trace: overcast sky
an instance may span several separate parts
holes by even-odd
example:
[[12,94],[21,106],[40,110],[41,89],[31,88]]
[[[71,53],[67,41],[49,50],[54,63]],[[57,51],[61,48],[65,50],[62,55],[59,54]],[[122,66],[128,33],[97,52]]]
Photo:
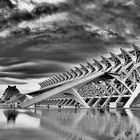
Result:
[[[32,84],[34,85],[50,76],[66,70],[80,63],[84,63],[87,61],[93,62],[92,58],[96,58],[99,59],[101,55],[109,56],[109,52],[120,53],[119,48],[131,49],[130,43],[139,40],[140,28],[140,2],[137,0],[120,0],[116,1],[102,0],[44,0],[8,0],[0,2],[0,15],[1,13],[0,22],[0,81],[1,87],[5,87],[8,84],[21,84],[26,88],[25,84]],[[33,86],[31,90],[38,86]]]

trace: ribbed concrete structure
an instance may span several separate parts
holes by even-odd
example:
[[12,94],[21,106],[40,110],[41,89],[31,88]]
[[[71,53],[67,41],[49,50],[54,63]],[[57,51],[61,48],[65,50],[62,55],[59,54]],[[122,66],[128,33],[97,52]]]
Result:
[[[133,46],[133,50],[129,51],[129,52],[125,50],[121,49],[121,54],[117,55],[113,53],[110,53],[110,57],[106,59],[103,55],[101,61],[94,59],[93,63],[88,62],[84,65],[80,65],[80,67],[76,67],[65,72],[57,75],[55,75],[40,83],[41,89],[37,91],[27,94],[33,96],[33,98],[22,103],[21,102],[21,107],[26,107],[30,106],[34,104],[40,105],[63,106],[77,106],[81,105],[86,108],[91,107],[97,107],[99,106],[103,108],[107,106],[118,107],[129,108],[136,104],[135,101],[139,94],[140,90],[140,48],[134,45]],[[139,101],[136,102],[139,104]]]

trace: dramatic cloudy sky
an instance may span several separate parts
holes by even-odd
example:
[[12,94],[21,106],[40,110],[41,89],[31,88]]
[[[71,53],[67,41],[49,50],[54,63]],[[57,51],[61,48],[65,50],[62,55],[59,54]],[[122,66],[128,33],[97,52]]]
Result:
[[92,58],[98,58],[102,55],[109,53],[110,51],[119,53],[119,48],[121,47],[127,49],[131,47],[130,43],[139,41],[140,35],[140,0],[0,0],[0,85],[15,84],[31,84],[36,83],[54,74],[65,71],[70,67],[72,67],[80,63],[84,64],[87,60],[92,62]]

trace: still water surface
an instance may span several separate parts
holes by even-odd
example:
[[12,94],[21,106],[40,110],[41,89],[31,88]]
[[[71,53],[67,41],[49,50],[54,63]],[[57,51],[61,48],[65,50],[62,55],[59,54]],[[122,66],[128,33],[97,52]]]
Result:
[[140,140],[140,110],[103,110],[83,109],[39,109],[35,110],[5,109],[0,109],[0,140]]

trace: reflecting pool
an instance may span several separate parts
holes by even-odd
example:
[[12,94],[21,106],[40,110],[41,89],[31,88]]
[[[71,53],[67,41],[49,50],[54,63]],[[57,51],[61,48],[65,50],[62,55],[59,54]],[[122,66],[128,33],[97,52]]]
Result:
[[35,109],[37,110],[32,109],[28,110],[16,109],[11,109],[8,108],[4,109],[0,109],[0,140],[140,140],[140,110],[116,110],[112,109],[108,110],[104,110],[82,109]]

